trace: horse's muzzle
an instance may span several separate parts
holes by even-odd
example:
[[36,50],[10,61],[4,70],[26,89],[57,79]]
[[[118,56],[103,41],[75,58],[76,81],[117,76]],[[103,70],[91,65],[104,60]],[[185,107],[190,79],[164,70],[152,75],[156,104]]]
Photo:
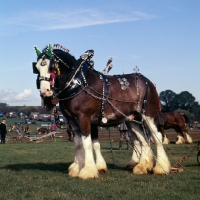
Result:
[[53,95],[51,96],[45,97],[41,95],[42,100],[43,100],[42,104],[44,105],[42,105],[47,111],[51,111],[49,110],[53,109],[53,107],[57,104],[54,104],[52,103]]
[[53,91],[48,89],[44,92],[41,92],[40,90],[40,95],[42,98],[49,97],[53,96]]

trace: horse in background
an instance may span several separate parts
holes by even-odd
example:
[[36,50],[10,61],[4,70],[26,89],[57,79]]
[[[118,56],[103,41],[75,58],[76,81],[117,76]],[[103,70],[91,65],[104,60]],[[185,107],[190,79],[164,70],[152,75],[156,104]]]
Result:
[[[163,139],[163,144],[169,144],[170,142],[166,134],[165,135],[165,130],[169,129],[173,129],[176,131],[177,135],[177,139],[176,144],[181,144],[185,143],[185,139],[186,139],[188,143],[193,143],[191,136],[189,135],[187,130],[186,125],[188,122],[188,118],[185,114],[181,114],[176,112],[170,112],[162,113],[164,112],[159,112],[158,123],[158,130],[162,133]],[[184,136],[185,133],[185,138]],[[159,119],[160,118],[162,119]]]
[[[159,97],[154,84],[148,79],[142,75],[137,73],[109,76],[96,71],[91,64],[91,58],[94,53],[92,50],[87,51],[77,60],[72,55],[65,51],[58,49],[53,49],[50,45],[42,51],[35,47],[37,58],[37,63],[33,65],[34,72],[38,73],[38,79],[37,83],[39,87],[41,96],[44,101],[44,105],[47,110],[54,108],[58,99],[61,111],[67,120],[74,134],[75,152],[74,162],[69,166],[68,171],[69,176],[74,177],[78,177],[82,179],[94,178],[99,176],[99,172],[107,172],[107,165],[101,153],[98,138],[98,126],[108,127],[120,124],[125,121],[129,130],[134,136],[134,145],[138,152],[133,151],[131,159],[127,165],[134,174],[145,174],[152,172],[155,174],[165,174],[170,172],[170,163],[162,144],[162,137],[161,133],[157,131],[156,123],[158,114]],[[157,147],[157,157],[154,164],[154,156],[150,147],[150,137],[152,136]],[[145,128],[151,131],[149,138],[145,132]],[[94,160],[92,147],[94,149],[96,160]]]
[[50,131],[48,128],[42,127],[38,127],[37,130],[37,134],[48,134]]

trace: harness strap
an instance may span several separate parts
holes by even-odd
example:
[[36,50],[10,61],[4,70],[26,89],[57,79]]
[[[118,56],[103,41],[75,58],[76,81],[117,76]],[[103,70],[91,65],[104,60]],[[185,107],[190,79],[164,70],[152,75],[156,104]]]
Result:
[[142,107],[142,112],[144,113],[146,111],[146,107],[148,94],[148,83],[146,78],[142,76],[145,82],[146,90],[143,102]]
[[50,81],[50,78],[42,76],[39,76],[38,80],[39,78],[39,81]]
[[103,85],[103,94],[102,101],[101,110],[98,122],[99,124],[102,120],[102,119],[106,120],[102,122],[105,123],[107,122],[107,119],[104,118],[104,113],[105,107],[108,101],[108,97],[110,92],[110,84],[107,78],[104,74],[99,73],[99,75]]

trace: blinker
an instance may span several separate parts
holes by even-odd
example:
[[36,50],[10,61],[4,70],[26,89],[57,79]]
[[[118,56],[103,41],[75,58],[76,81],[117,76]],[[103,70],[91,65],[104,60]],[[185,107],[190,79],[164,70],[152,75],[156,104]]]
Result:
[[33,71],[34,74],[39,74],[39,72],[37,68],[36,69],[36,64],[38,63],[34,62],[32,63]]

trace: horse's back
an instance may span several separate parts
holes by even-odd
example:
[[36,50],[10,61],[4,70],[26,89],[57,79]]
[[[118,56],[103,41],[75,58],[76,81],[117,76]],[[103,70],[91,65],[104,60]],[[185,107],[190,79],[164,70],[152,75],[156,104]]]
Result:
[[185,126],[186,121],[184,116],[177,112],[170,112],[162,113],[161,111],[161,115],[166,125],[167,124],[173,123],[173,125],[184,126]]
[[[133,108],[134,109],[131,110],[140,112],[143,110],[148,115],[152,117],[153,117],[157,116],[159,103],[159,99],[157,91],[155,85],[147,78],[141,74],[133,73],[131,74],[127,74],[111,76],[107,76],[110,83],[110,96],[108,97],[113,97],[119,99],[123,99],[124,103],[126,100],[127,102],[131,101],[134,103]],[[125,83],[128,82],[128,86],[124,87],[124,86],[123,82]],[[123,77],[124,78],[128,81],[123,81]]]

